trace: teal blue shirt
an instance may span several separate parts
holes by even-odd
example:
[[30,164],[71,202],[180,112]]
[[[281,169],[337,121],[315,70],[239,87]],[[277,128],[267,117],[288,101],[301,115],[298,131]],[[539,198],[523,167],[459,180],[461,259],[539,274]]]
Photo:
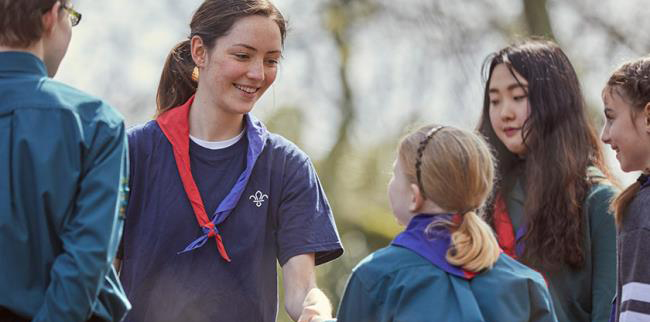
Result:
[[42,61],[29,53],[17,52],[0,52],[0,259],[0,307],[34,321],[84,321],[93,315],[112,321],[119,321],[130,307],[111,264],[119,241],[123,219],[119,212],[125,205],[128,170],[128,159],[124,124],[121,116],[104,102],[47,77],[46,67]]
[[[615,188],[606,182],[598,170],[589,168],[590,177],[595,178],[583,205],[584,210],[583,225],[585,229],[584,241],[585,259],[584,268],[575,270],[564,264],[554,271],[541,271],[548,284],[553,301],[556,313],[560,321],[581,322],[605,322],[609,321],[612,300],[615,294],[616,282],[616,235],[614,218],[609,209],[610,203],[616,192]],[[508,212],[513,223],[515,232],[524,221],[524,206],[525,194],[521,177],[510,193],[506,196]]]
[[492,269],[482,273],[469,280],[450,274],[435,266],[423,257],[408,249],[390,245],[372,254],[361,262],[354,270],[349,280],[337,314],[338,322],[389,322],[462,321],[466,322],[495,321],[522,322],[526,321],[543,322],[557,322],[554,312],[550,296],[542,276],[502,253]]

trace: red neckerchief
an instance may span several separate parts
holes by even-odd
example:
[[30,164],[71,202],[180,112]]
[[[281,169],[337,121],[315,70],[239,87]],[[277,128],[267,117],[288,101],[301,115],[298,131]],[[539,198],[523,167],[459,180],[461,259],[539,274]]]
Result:
[[513,258],[517,259],[516,248],[516,241],[515,234],[512,222],[508,213],[505,201],[500,192],[496,196],[493,215],[494,227],[497,235],[497,239],[500,246],[505,253]]
[[175,160],[184,189],[190,202],[197,220],[199,224],[203,229],[208,231],[208,238],[215,237],[217,248],[222,258],[229,262],[231,261],[223,244],[221,236],[218,232],[213,222],[209,219],[202,200],[197,186],[193,178],[190,167],[189,146],[189,113],[194,97],[193,95],[185,104],[168,110],[161,115],[157,117],[156,121],[164,134],[172,145]]
[[[523,254],[523,244],[520,244],[517,248],[517,237],[521,238],[524,234],[526,229],[524,225],[518,232],[519,236],[515,235],[514,227],[508,213],[505,201],[500,192],[496,196],[493,219],[498,242],[503,252],[516,260],[519,260],[519,256]],[[541,274],[547,286],[548,286],[548,273],[531,267],[532,269]]]

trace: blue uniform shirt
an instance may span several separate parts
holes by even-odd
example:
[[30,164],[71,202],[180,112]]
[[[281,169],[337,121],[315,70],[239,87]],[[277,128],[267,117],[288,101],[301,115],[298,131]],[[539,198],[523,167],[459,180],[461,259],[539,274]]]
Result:
[[120,321],[128,308],[128,302],[111,265],[119,240],[122,224],[119,208],[125,206],[128,164],[125,130],[121,116],[104,102],[47,77],[46,68],[42,61],[31,54],[19,52],[1,52],[0,57],[0,259],[0,306],[33,321],[86,321],[92,314],[110,321]]
[[195,144],[190,144],[191,171],[199,189],[208,214],[211,220],[216,207],[230,193],[247,163],[246,151],[250,151],[250,142],[263,142],[263,148],[253,165],[251,175],[232,211],[223,222],[216,225],[232,262],[227,262],[220,256],[212,240],[199,248],[177,255],[191,242],[204,234],[198,223],[183,187],[172,150],[172,146],[156,122],[152,121],[131,130],[129,134],[131,165],[131,197],[128,209],[123,244],[123,262],[121,278],[134,309],[127,317],[127,321],[145,322],[150,321],[275,321],[277,308],[277,263],[284,265],[291,257],[306,253],[316,253],[316,264],[324,263],[341,255],[342,250],[330,208],[309,158],[292,143],[277,135],[268,133],[260,122],[247,114],[246,119],[247,135],[236,144],[223,150],[207,151]]

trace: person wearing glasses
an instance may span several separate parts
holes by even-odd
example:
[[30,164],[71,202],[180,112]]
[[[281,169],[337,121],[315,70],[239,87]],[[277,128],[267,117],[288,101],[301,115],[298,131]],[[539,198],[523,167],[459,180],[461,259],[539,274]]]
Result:
[[81,18],[68,1],[44,0],[0,0],[0,178],[0,312],[0,321],[121,321],[130,306],[111,264],[119,242],[125,206],[128,171],[128,161],[125,128],[121,115],[103,101],[52,79],[65,55],[72,33],[71,27],[79,23]]

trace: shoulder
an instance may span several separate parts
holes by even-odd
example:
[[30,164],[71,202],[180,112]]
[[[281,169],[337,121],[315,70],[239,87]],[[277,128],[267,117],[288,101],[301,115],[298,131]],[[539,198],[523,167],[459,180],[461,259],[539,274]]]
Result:
[[488,277],[494,277],[494,279],[503,283],[513,282],[518,283],[521,281],[526,281],[543,286],[546,284],[541,274],[507,255],[502,253],[497,260],[491,270],[479,275],[477,278]]
[[162,135],[160,128],[155,120],[151,120],[145,123],[136,125],[132,127],[127,130],[127,134],[130,140],[137,140],[143,138],[151,138],[157,136]]
[[638,191],[627,207],[623,220],[623,231],[629,231],[641,228],[650,229],[650,216],[647,216],[647,210],[650,206],[650,188],[643,188]]
[[307,154],[299,148],[296,144],[279,134],[269,132],[266,142],[267,148],[271,154],[281,157],[288,162],[297,163],[304,163],[310,160]]
[[587,213],[588,218],[592,222],[592,226],[597,225],[605,221],[609,223],[613,228],[614,222],[613,215],[610,209],[611,203],[618,192],[617,188],[607,181],[603,181],[601,182],[593,183],[587,193],[584,203],[584,209]]
[[155,120],[151,120],[145,123],[133,126],[127,130],[127,134],[130,152],[133,155],[139,152],[147,153],[153,149],[153,147],[159,140],[164,138],[164,135],[160,128]]
[[37,101],[48,102],[44,104],[39,104],[36,102],[33,106],[40,108],[66,111],[74,114],[79,117],[79,120],[84,123],[101,124],[113,128],[118,127],[123,129],[123,117],[119,112],[104,101],[68,85],[48,78],[41,79],[38,94],[33,98]]
[[[373,288],[380,284],[384,287],[389,287],[385,284],[396,284],[402,279],[412,279],[415,275],[423,279],[429,277],[436,278],[447,274],[439,269],[422,257],[414,252],[405,248],[392,245],[381,249],[371,254],[361,261],[353,270],[353,275],[361,282],[369,288]],[[416,271],[421,273],[413,275]]]
[[609,204],[618,191],[618,189],[612,185],[609,181],[603,181],[601,182],[593,183],[588,191],[586,199],[586,203],[590,204],[593,203],[605,203]]

